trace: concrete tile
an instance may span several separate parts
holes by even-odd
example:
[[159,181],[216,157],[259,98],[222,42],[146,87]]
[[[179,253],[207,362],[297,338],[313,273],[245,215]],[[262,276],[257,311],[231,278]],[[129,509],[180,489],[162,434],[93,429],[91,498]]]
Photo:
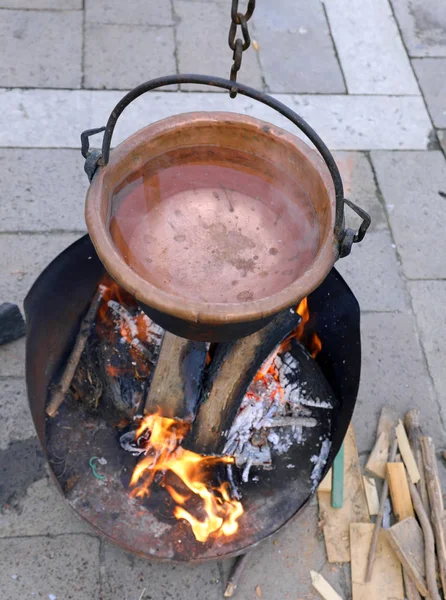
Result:
[[25,11],[3,10],[0,16],[0,65],[0,80],[3,87],[24,87],[79,88],[81,83],[82,17],[81,11]]
[[[28,405],[25,382],[21,379],[9,378],[1,379],[0,400],[1,429],[0,432],[0,450],[7,449],[11,442],[26,440],[30,438],[35,439],[35,432]],[[44,476],[41,473],[40,477]]]
[[443,415],[443,424],[446,425],[446,374],[444,366],[444,358],[446,346],[446,281],[415,281],[409,283],[409,291],[412,297],[413,305],[422,344],[426,356],[436,392]]
[[38,10],[42,9],[47,10],[82,10],[82,0],[0,0],[0,8],[19,9],[29,9]]
[[[309,95],[305,96],[277,95],[278,99],[292,108],[311,124],[332,150],[401,149],[426,149],[432,125],[421,97],[390,97],[331,95]],[[105,124],[111,111],[123,96],[123,92],[80,90],[76,91],[22,90],[0,90],[0,147],[58,147],[79,148],[79,133],[85,129]],[[269,121],[294,133],[298,131],[296,127],[272,109],[241,96],[232,101],[227,94],[204,93],[152,92],[137,99],[119,119],[113,139],[113,144],[120,142],[138,129],[150,123],[174,114],[200,110],[219,110],[244,113]]]
[[424,59],[414,59],[412,62],[431,116],[435,126],[439,128],[446,128],[446,58],[428,58]]
[[84,160],[79,151],[62,149],[54,150],[34,150],[0,149],[0,177],[3,182],[3,195],[9,200],[0,208],[0,231],[44,231],[53,229],[85,231],[84,206],[85,197],[88,186],[88,180],[83,168]]
[[81,535],[71,535],[54,538],[38,537],[0,540],[0,554],[2,558],[0,569],[0,586],[2,590],[2,600],[16,600],[20,598],[37,598],[46,599],[51,598],[77,600],[85,600],[89,598],[99,598],[99,541],[91,536]]
[[176,67],[174,54],[175,50],[173,29],[166,27],[158,27],[100,24],[88,23],[85,30],[85,58],[84,62],[85,86],[90,88],[121,89],[132,88],[151,78],[176,72]]
[[420,408],[424,430],[432,436],[436,444],[443,445],[445,432],[441,423],[439,409],[431,385],[430,379],[417,337],[414,317],[408,313],[369,313],[362,316],[362,374],[358,400],[353,419],[359,452],[370,451],[374,442],[378,418],[382,406],[389,404],[393,406],[398,414],[402,416],[411,408]]
[[419,90],[397,28],[388,0],[326,0],[325,4],[333,36],[346,80],[349,93],[354,94],[419,94]]
[[145,587],[146,591],[145,597],[154,599],[174,598],[181,600],[186,600],[192,597],[198,600],[221,600],[223,593],[223,588],[217,563],[208,563],[195,566],[179,564],[163,563],[152,563],[137,558],[133,555],[126,554],[119,548],[104,541],[104,554],[101,569],[101,574],[104,598],[135,599],[139,598]]
[[387,204],[391,226],[398,251],[401,257],[404,273],[409,278],[422,279],[446,278],[446,241],[444,237],[444,223],[446,219],[446,199],[438,192],[446,192],[446,161],[441,151],[429,152],[372,152],[372,159],[381,191]]
[[313,93],[345,93],[346,91],[341,70],[338,62],[323,8],[321,2],[308,2],[304,0],[277,0],[273,2],[263,0],[258,3],[252,20],[255,38],[259,45],[259,56],[268,90],[274,92]]
[[10,343],[0,346],[0,377],[9,376],[24,376],[26,341],[24,337]]
[[23,312],[22,303],[32,284],[41,272],[59,253],[81,236],[77,234],[0,234],[0,298],[18,304]]
[[120,0],[106,0],[102,2],[97,0],[85,0],[85,12],[86,22],[90,22],[106,24],[147,25],[173,25],[173,20],[171,2],[164,0],[150,0],[150,2],[142,0],[133,0],[129,3],[124,3]]
[[[174,12],[178,23],[176,28],[177,44],[178,66],[180,73],[201,73],[228,78],[232,62],[232,52],[228,45],[228,35],[230,24],[230,3],[194,2],[182,0],[174,0]],[[255,51],[252,46],[243,53],[242,64],[238,79],[242,82],[259,89],[263,88],[262,76]],[[195,91],[201,90],[213,93],[219,90],[208,86],[186,85],[181,87]],[[252,34],[251,20],[248,25]]]
[[[71,510],[58,490],[52,479],[45,477],[27,485],[26,478],[21,476],[20,484],[14,488],[15,495],[12,501],[10,500],[4,509],[0,502],[0,537],[32,536],[45,535],[58,535],[70,533],[93,533],[91,529]],[[20,472],[19,458],[15,461],[13,456],[12,466]],[[9,481],[3,480],[4,485],[8,485]],[[20,456],[22,462],[24,457]]]
[[351,287],[357,298],[363,311],[403,311],[408,308],[404,283],[398,264],[395,250],[392,246],[392,241],[389,231],[380,231],[368,233],[362,242],[354,245],[350,255],[338,261],[335,266]]
[[438,56],[446,56],[446,4],[437,0],[391,0],[392,5],[402,33],[405,44],[410,56],[415,57]]
[[[368,231],[373,231],[387,229],[387,221],[384,210],[379,200],[378,191],[369,159],[365,154],[358,152],[335,152],[334,156],[342,177],[345,197],[352,201],[368,212],[371,217],[372,221]],[[354,214],[347,208],[346,213],[347,223]]]

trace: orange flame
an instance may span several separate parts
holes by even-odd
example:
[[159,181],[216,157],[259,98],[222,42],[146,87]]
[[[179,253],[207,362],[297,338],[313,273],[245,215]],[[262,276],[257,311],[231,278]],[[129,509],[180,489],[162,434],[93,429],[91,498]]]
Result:
[[[146,497],[150,495],[150,488],[157,472],[171,472],[179,478],[187,491],[181,491],[171,485],[165,484],[166,489],[176,504],[173,515],[177,518],[188,521],[197,540],[204,543],[211,535],[215,537],[232,535],[238,531],[238,520],[244,511],[241,503],[231,498],[229,484],[225,482],[217,488],[209,485],[211,468],[219,464],[234,464],[234,457],[203,456],[179,447],[189,428],[188,424],[155,414],[144,417],[134,439],[150,435],[145,447],[146,455],[136,466],[133,472],[130,484],[132,488],[131,496]],[[200,498],[204,519],[200,520],[185,509],[185,504],[194,496]]]

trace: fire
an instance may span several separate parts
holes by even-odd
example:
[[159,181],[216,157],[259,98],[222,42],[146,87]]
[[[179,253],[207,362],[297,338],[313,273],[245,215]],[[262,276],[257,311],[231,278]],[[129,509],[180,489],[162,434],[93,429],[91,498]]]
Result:
[[[196,539],[203,543],[210,537],[231,536],[238,531],[238,520],[244,512],[241,502],[231,498],[229,484],[225,482],[219,486],[211,486],[211,469],[218,465],[233,464],[235,459],[230,456],[203,456],[184,449],[180,445],[189,429],[188,424],[154,414],[144,417],[135,435],[135,439],[144,439],[145,457],[135,466],[130,483],[132,496],[143,498],[150,495],[150,488],[158,471],[163,473],[163,482],[168,473],[172,473],[183,483],[180,487],[165,483],[164,486],[175,502],[174,515],[177,519],[183,519],[189,522]],[[189,501],[199,499],[204,517],[201,521],[184,507]]]
[[[302,321],[297,328],[293,337],[295,337],[302,342],[304,337],[305,332],[305,328],[310,318],[310,313],[308,305],[308,299],[306,296],[299,304],[296,308],[296,312],[302,317]],[[322,348],[322,343],[319,337],[316,333],[313,333],[311,337],[306,344],[308,350],[313,358],[317,358],[316,357]]]

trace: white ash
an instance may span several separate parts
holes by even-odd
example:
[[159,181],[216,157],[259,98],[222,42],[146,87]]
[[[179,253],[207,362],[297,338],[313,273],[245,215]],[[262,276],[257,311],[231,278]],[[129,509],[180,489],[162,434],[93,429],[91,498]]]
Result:
[[312,413],[312,408],[332,408],[331,403],[317,398],[310,398],[304,388],[304,382],[298,380],[299,366],[297,361],[289,351],[279,355],[272,355],[266,359],[260,370],[263,375],[260,379],[252,383],[245,396],[227,437],[224,453],[235,457],[237,467],[245,466],[242,477],[244,481],[248,480],[252,465],[266,469],[272,467],[272,453],[280,455],[286,454],[294,444],[301,444],[305,442],[305,428],[317,426],[317,422]]
[[331,447],[332,444],[330,440],[325,439],[322,443],[319,455],[313,455],[310,460],[315,465],[311,474],[311,480],[313,485],[312,490],[314,492],[318,486],[321,480],[323,470],[326,464]]

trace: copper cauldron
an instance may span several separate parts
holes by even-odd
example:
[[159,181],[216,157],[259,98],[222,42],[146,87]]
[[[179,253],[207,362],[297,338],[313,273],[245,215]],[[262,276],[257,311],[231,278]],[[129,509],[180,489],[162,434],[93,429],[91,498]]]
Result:
[[[137,299],[146,313],[164,328],[182,337],[207,341],[222,341],[246,336],[265,326],[278,312],[296,304],[321,284],[337,259],[348,254],[353,243],[362,240],[370,222],[369,215],[343,197],[342,182],[334,159],[318,135],[296,114],[278,101],[239,83],[200,75],[179,75],[152,80],[130,91],[113,110],[106,127],[85,132],[82,137],[87,172],[91,182],[86,201],[86,218],[89,234],[99,256],[110,275]],[[111,138],[117,119],[128,104],[145,92],[166,85],[180,83],[203,83],[239,92],[270,106],[291,120],[313,142],[319,154],[294,135],[270,124],[247,116],[220,112],[202,112],[179,115],[155,123],[133,134],[110,153]],[[363,220],[358,232],[344,228],[344,203],[348,204]],[[88,136],[104,130],[102,152],[88,150]]]

